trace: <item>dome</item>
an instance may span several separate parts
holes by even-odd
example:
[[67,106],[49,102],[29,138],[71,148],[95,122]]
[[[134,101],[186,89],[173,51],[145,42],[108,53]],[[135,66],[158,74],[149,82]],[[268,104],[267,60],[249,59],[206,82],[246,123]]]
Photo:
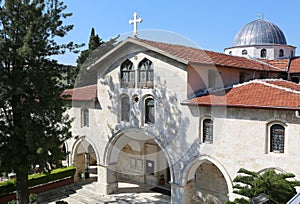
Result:
[[272,23],[268,21],[260,19],[253,21],[244,26],[236,35],[234,39],[233,46],[233,47],[238,46],[258,45],[267,44],[276,44],[285,45],[287,44],[286,39],[282,31],[279,27]]

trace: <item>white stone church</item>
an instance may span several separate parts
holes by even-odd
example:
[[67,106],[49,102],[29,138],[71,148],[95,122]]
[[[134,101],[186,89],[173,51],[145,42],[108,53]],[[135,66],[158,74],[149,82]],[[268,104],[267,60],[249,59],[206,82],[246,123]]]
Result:
[[97,84],[65,91],[65,94],[71,94],[72,106],[68,113],[74,117],[72,129],[74,138],[66,142],[65,147],[70,154],[68,164],[77,166],[77,173],[93,171],[97,174],[97,193],[110,194],[118,191],[118,181],[141,183],[170,189],[172,203],[223,203],[228,200],[233,200],[237,195],[233,193],[233,180],[240,168],[256,171],[263,171],[270,168],[282,172],[293,173],[300,179],[300,98],[300,58],[294,56],[296,47],[287,44],[286,38],[280,28],[266,20],[259,19],[249,23],[236,34],[232,47],[225,49],[225,54],[179,45],[152,41],[136,37],[128,38],[108,53],[100,58],[89,68],[98,70]]

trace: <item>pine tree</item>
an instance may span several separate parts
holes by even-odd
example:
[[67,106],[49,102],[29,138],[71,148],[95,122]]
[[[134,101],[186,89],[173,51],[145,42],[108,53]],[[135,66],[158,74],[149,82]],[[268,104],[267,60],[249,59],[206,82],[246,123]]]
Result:
[[71,25],[64,25],[63,20],[71,15],[70,13],[64,13],[66,6],[58,0],[5,0],[4,2],[0,0],[0,109],[0,172],[10,172],[12,171],[16,173],[16,185],[17,203],[28,204],[28,173],[36,164],[46,171],[48,171],[56,165],[59,160],[65,158],[65,153],[63,153],[61,147],[66,139],[68,139],[71,135],[69,131],[71,121],[65,113],[66,109],[65,103],[61,96],[62,90],[60,82],[62,79],[61,68],[55,60],[51,60],[50,56],[63,54],[69,50],[74,50],[77,46],[71,42],[67,44],[58,44],[55,40],[59,37],[63,37],[74,27]]
[[300,186],[300,182],[295,180],[290,180],[296,176],[290,173],[276,173],[273,169],[265,171],[261,173],[256,172],[247,170],[242,168],[238,171],[239,175],[233,180],[236,184],[234,186],[235,190],[232,192],[243,196],[243,198],[235,199],[235,202],[227,202],[230,203],[241,203],[239,204],[248,203],[252,203],[252,199],[260,195],[265,195],[271,202],[280,204],[284,204],[288,202],[296,193],[295,187]]

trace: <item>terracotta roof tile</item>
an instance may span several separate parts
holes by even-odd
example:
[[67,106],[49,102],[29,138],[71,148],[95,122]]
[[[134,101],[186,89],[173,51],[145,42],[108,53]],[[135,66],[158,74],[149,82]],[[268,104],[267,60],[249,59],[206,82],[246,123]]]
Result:
[[[283,70],[284,71],[286,71],[288,66],[289,60],[290,59],[277,59],[273,60],[262,60],[262,61],[279,68]],[[300,57],[295,57],[291,60],[289,72],[292,73],[300,73]]]
[[300,73],[300,57],[296,58],[294,58],[291,63],[290,68],[290,73]]
[[300,85],[290,82],[278,79],[265,80],[255,80],[238,85],[234,86],[230,88],[212,92],[208,94],[185,101],[181,104],[185,105],[211,106],[215,106],[242,107],[255,108],[260,108],[283,109],[300,109]]
[[195,63],[196,64],[213,64],[221,66],[226,66],[230,67],[248,69],[255,70],[278,71],[283,71],[278,68],[263,62],[250,59],[243,57],[232,56],[226,54],[209,51],[185,46],[158,42],[141,39],[133,39],[145,44],[156,48],[172,55],[176,57],[187,61],[191,64]]
[[67,100],[86,101],[95,99],[97,96],[97,85],[90,85],[92,86],[80,87],[72,89],[65,90],[62,94],[62,96],[66,96],[66,100]]

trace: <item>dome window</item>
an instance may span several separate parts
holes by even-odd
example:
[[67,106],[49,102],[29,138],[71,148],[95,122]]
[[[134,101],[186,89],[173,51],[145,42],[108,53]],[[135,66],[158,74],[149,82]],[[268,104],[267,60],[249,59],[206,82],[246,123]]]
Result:
[[261,57],[262,58],[266,58],[267,54],[267,50],[266,49],[262,49],[261,52],[260,58]]
[[248,54],[247,50],[242,50],[242,55],[247,55]]
[[281,49],[279,51],[279,57],[283,57],[284,55],[284,51],[285,50]]

